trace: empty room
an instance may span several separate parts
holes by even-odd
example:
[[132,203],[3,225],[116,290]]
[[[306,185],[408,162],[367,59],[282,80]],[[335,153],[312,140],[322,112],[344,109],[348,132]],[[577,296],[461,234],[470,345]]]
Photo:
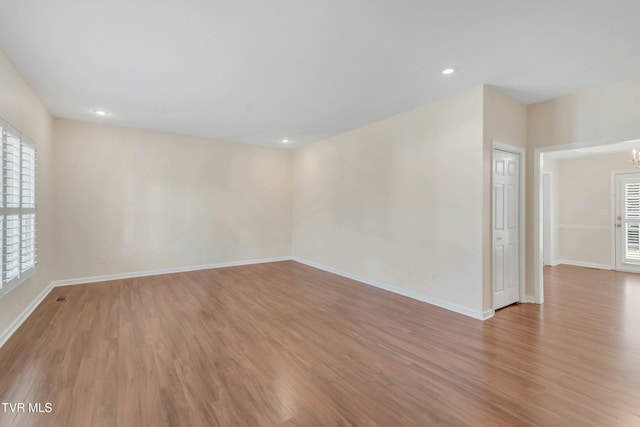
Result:
[[0,427],[45,426],[640,426],[640,16],[637,0],[484,1],[460,0],[355,1],[213,0],[158,1],[2,0],[0,4],[0,265]]

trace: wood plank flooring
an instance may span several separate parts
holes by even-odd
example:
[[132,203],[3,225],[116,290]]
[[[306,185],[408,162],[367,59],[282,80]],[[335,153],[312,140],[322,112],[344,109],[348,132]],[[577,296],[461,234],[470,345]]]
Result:
[[[640,275],[562,266],[545,269],[545,305],[523,304],[501,309],[493,319],[482,322],[290,261],[55,288],[0,351],[0,402],[13,403],[52,403],[51,413],[12,412],[0,406],[0,426],[345,426],[463,426],[580,425],[611,426],[640,425]],[[66,301],[56,302],[59,295],[66,295]]]

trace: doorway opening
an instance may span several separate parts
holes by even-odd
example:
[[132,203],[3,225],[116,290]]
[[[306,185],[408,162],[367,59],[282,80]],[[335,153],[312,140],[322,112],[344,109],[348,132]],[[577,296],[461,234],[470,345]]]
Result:
[[599,145],[572,144],[535,150],[534,159],[534,287],[533,302],[540,303],[544,302],[544,266],[563,264],[601,269],[640,272],[640,171],[632,166],[631,159],[631,149],[640,147],[640,139]]

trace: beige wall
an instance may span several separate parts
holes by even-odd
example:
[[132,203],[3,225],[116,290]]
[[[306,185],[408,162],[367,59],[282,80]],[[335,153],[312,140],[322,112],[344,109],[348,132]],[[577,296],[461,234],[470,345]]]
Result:
[[[528,106],[528,133],[527,142],[528,146],[527,201],[528,206],[533,206],[534,195],[533,176],[534,149],[575,143],[589,145],[600,145],[636,139],[640,139],[640,79],[614,84]],[[527,221],[527,292],[532,294],[534,285],[533,269],[534,259],[534,248],[533,244],[534,230],[533,212],[529,212]]]
[[[492,251],[492,169],[491,165],[493,144],[494,141],[524,149],[526,148],[527,136],[527,111],[525,105],[501,93],[492,87],[484,86],[483,95],[483,212],[483,310],[490,310],[492,306]],[[520,190],[524,193],[525,189]]]
[[528,106],[528,144],[530,149],[573,143],[582,143],[594,145],[612,143],[640,138],[640,79],[601,87]]
[[611,202],[612,193],[611,188],[612,172],[633,171],[630,167],[630,152],[622,152],[613,154],[593,156],[573,159],[561,159],[557,161],[557,173],[554,181],[558,194],[558,218],[556,236],[558,247],[556,262],[562,263],[595,264],[594,266],[611,267],[611,237],[612,225]]
[[293,255],[303,259],[435,299],[479,314],[482,309],[482,247],[483,195],[482,86],[471,90],[298,149],[294,152],[293,193]]
[[34,275],[25,282],[0,299],[0,337],[11,324],[36,298],[50,282],[53,263],[53,227],[52,154],[53,145],[52,134],[52,118],[43,104],[13,66],[5,55],[0,50],[0,116],[10,123],[35,143],[37,148],[37,219],[38,225],[37,248],[38,264]]
[[232,261],[259,259],[291,255],[291,151],[287,150],[229,143],[55,119],[55,190],[56,206],[54,219],[56,248],[55,279],[64,279],[201,265]]

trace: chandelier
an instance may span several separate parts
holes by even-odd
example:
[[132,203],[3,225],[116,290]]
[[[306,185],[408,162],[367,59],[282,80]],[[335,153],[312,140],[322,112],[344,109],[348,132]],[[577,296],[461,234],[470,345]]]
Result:
[[633,148],[632,155],[632,159],[631,161],[634,167],[639,168],[640,168],[640,153],[638,150],[634,149]]

